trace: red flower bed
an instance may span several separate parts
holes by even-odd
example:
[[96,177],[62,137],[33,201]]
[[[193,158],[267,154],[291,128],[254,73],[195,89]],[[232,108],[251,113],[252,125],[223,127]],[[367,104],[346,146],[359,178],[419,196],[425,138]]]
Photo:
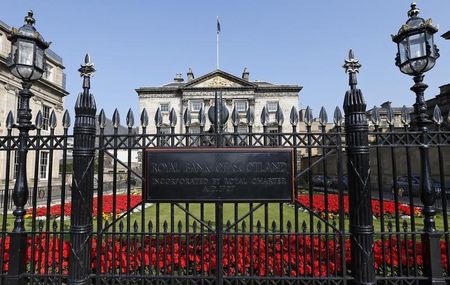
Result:
[[[330,276],[342,271],[341,256],[341,244],[332,240],[327,241],[322,237],[315,236],[312,240],[309,235],[300,235],[288,234],[281,236],[224,236],[223,259],[224,275],[295,276]],[[113,240],[109,237],[101,243],[100,268],[97,268],[97,241],[93,239],[91,255],[91,266],[94,271],[100,273],[126,273],[135,272],[143,269],[162,274],[213,274],[216,266],[216,243],[214,235],[189,235],[188,240],[167,234],[164,238],[157,239],[147,237],[143,240],[131,238],[127,240]],[[51,273],[58,273],[67,274],[70,248],[67,240],[62,242],[52,235],[48,238],[43,234],[28,240],[27,265],[35,271],[42,274]],[[423,264],[421,243],[417,242],[415,256],[413,249],[413,241],[400,240],[400,256],[397,241],[394,237],[387,238],[384,243],[380,240],[376,241],[374,247],[375,267],[379,273],[388,272],[394,275],[400,264],[405,268],[413,268],[417,266],[420,271]],[[3,268],[4,272],[8,271],[10,237],[5,240],[5,251],[3,257]],[[345,261],[348,267],[350,263],[350,242],[345,240]],[[441,254],[443,266],[447,264],[445,241],[441,241]],[[325,262],[328,255],[330,262]],[[4,243],[0,239],[0,246]]]
[[[116,213],[119,214],[126,211],[131,208],[139,204],[142,200],[142,195],[130,195],[130,207],[128,207],[127,202],[127,194],[117,194],[116,197]],[[71,203],[69,202],[64,203],[63,213],[62,210],[61,204],[54,205],[50,207],[50,216],[60,216],[62,212],[64,216],[70,216],[71,210]],[[113,210],[113,195],[104,195],[103,198],[103,214],[112,214]],[[36,210],[36,216],[38,217],[47,216],[47,207],[38,207]],[[93,198],[93,215],[96,216],[97,214],[98,197]],[[27,215],[32,215],[32,209],[28,209]]]
[[[297,201],[303,206],[311,209],[316,212],[325,212],[326,208],[325,199],[325,195],[319,194],[314,194],[312,198],[312,207],[310,206],[308,194],[302,194],[297,197]],[[328,213],[338,214],[340,208],[339,202],[339,198],[338,194],[328,194]],[[421,208],[415,206],[412,213],[409,205],[405,204],[399,204],[398,206],[400,215],[420,215],[421,211]],[[395,215],[395,203],[392,201],[383,201],[383,211],[385,215]],[[381,210],[381,206],[380,201],[376,199],[372,199],[372,209],[373,213],[376,217],[380,217],[382,215]],[[345,214],[349,214],[349,204],[348,195],[344,195],[344,200],[343,209]]]

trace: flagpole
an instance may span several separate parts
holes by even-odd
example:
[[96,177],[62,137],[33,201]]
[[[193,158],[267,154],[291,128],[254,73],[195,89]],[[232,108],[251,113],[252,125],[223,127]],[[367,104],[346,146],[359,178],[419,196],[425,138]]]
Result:
[[[219,69],[219,36],[220,30],[217,30],[216,35],[216,69]],[[217,23],[219,23],[219,19],[217,16]]]

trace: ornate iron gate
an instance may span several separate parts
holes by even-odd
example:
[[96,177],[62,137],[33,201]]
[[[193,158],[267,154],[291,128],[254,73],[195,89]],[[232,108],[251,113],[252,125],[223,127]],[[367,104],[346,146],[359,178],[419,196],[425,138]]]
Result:
[[[0,138],[0,150],[5,153],[6,165],[12,165],[16,150],[24,150],[34,154],[34,176],[31,172],[30,194],[11,190],[11,168],[6,168],[4,190],[1,194],[2,204],[0,242],[0,276],[3,284],[147,284],[329,284],[416,283],[420,281],[443,283],[449,278],[449,239],[445,168],[450,139],[449,132],[441,129],[442,118],[438,109],[433,116],[438,130],[414,131],[408,129],[409,114],[402,113],[405,130],[393,129],[392,118],[388,117],[389,130],[382,130],[376,108],[372,115],[374,128],[369,131],[362,91],[356,88],[357,61],[351,53],[346,65],[350,76],[350,89],[345,96],[345,134],[342,129],[343,117],[339,109],[334,112],[333,124],[329,124],[325,108],[320,111],[316,131],[310,108],[301,119],[294,106],[290,115],[291,130],[283,130],[284,115],[279,108],[276,115],[277,133],[268,132],[269,119],[264,109],[261,118],[263,133],[253,133],[254,112],[250,108],[247,113],[247,133],[238,133],[239,117],[231,115],[235,132],[222,132],[217,115],[215,132],[204,131],[206,117],[202,109],[199,116],[200,134],[190,133],[191,118],[188,109],[184,115],[185,133],[175,134],[177,120],[175,112],[170,113],[171,134],[162,134],[160,111],[155,118],[156,134],[147,133],[149,118],[145,109],[140,116],[140,134],[133,133],[134,117],[130,110],[126,116],[127,134],[119,133],[120,118],[117,110],[113,115],[114,134],[105,134],[106,116],[102,109],[97,117],[95,99],[90,93],[90,77],[94,69],[88,58],[80,70],[83,77],[83,93],[79,95],[75,108],[76,115],[73,136],[68,134],[70,119],[67,110],[62,121],[64,134],[54,134],[57,121],[54,113],[50,119],[50,135],[41,134],[42,116],[38,114],[35,121],[36,133],[16,136],[12,132],[14,121],[12,113],[7,117],[8,135]],[[144,203],[142,195],[143,169],[132,165],[132,156],[149,148],[214,147],[218,145],[227,148],[241,147],[277,147],[294,149],[297,161],[297,198],[291,203]],[[422,194],[422,202],[412,196],[400,197],[401,186],[412,194],[415,166],[411,161],[425,144],[431,148],[432,172],[438,174],[441,189],[437,204],[435,189]],[[58,181],[48,180],[45,197],[40,197],[38,180],[39,158],[41,152],[62,156],[61,175]],[[398,161],[405,160],[407,185],[400,186],[396,176],[402,175]],[[419,230],[421,210],[429,227]],[[73,149],[73,176],[67,157]],[[435,210],[440,214],[436,230],[434,218]],[[11,197],[14,201],[14,218],[10,211]],[[429,158],[422,157],[421,164],[426,166]],[[385,187],[388,179],[394,180],[392,186]],[[421,174],[422,178],[430,175],[429,169]],[[128,158],[120,161],[119,152]],[[29,107],[21,104],[22,112]]]

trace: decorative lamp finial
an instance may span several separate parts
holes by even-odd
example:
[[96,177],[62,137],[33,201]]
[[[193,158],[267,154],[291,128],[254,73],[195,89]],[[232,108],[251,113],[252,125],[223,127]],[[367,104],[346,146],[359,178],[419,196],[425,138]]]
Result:
[[411,5],[411,9],[408,12],[408,16],[409,18],[413,17],[417,17],[420,12],[420,10],[417,6],[415,2],[414,1]]
[[35,21],[36,22],[34,18],[33,17],[33,11],[31,10],[29,10],[27,16],[24,17],[24,20],[26,24],[30,25],[34,25]]

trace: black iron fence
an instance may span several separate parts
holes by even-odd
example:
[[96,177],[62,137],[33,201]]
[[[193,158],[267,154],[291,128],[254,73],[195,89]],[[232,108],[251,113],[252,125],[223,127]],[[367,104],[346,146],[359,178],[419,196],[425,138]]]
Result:
[[[147,133],[150,122],[146,109],[140,116],[140,133],[134,134],[134,117],[131,111],[125,116],[129,134],[118,134],[120,122],[118,111],[113,114],[114,134],[105,136],[105,113],[101,110],[96,120],[96,106],[91,93],[87,61],[83,68],[84,91],[77,100],[73,148],[68,144],[70,119],[67,111],[62,121],[63,134],[55,134],[57,119],[52,120],[50,136],[39,133],[42,123],[38,115],[35,124],[38,129],[25,138],[25,149],[34,154],[33,169],[27,173],[30,180],[29,193],[2,192],[2,205],[15,204],[14,213],[4,206],[0,215],[0,278],[4,284],[170,284],[332,284],[361,283],[410,284],[422,282],[443,284],[450,281],[450,251],[448,219],[450,132],[440,129],[443,117],[437,110],[427,129],[410,128],[409,113],[401,114],[402,128],[394,128],[394,118],[387,116],[388,129],[379,127],[382,119],[374,108],[371,123],[366,120],[366,107],[360,90],[356,88],[355,72],[350,72],[350,88],[345,97],[344,107],[345,117],[337,107],[331,124],[324,108],[315,121],[309,108],[302,119],[294,106],[289,117],[291,128],[283,128],[284,116],[279,108],[275,123],[279,126],[276,133],[268,132],[266,116],[261,116],[262,132],[253,130],[254,113],[250,108],[245,119],[246,132],[238,132],[239,118],[232,116],[233,132],[204,131],[204,120],[199,133],[190,133],[190,117],[184,118],[184,133],[175,133],[176,117],[171,116],[171,133],[162,135],[159,117],[155,119],[156,133]],[[295,200],[290,203],[224,203],[221,213],[215,203],[146,203],[142,197],[143,170],[132,163],[132,153],[150,148],[216,147],[219,143],[226,148],[254,148],[277,147],[294,149],[297,163],[296,177],[297,189]],[[13,118],[8,116],[8,135],[0,138],[0,149],[6,164],[4,189],[12,189],[13,154],[21,147],[20,136],[12,136]],[[60,176],[48,179],[45,189],[38,185],[40,164],[39,155],[44,151],[61,160]],[[73,149],[73,179],[67,182],[67,153]],[[223,227],[217,224],[217,212],[222,214]],[[127,159],[122,161],[117,158],[119,152],[125,152]],[[100,126],[100,133],[95,133],[95,125]],[[125,175],[118,173],[124,168]]]

